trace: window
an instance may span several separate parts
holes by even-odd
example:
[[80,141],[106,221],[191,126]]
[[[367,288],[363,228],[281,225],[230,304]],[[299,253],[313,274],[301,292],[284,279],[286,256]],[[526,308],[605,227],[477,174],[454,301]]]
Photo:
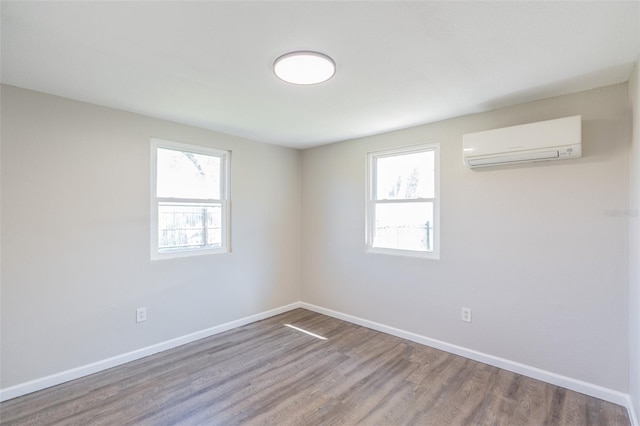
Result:
[[229,235],[229,152],[203,147],[155,139],[151,140],[151,258],[156,259],[225,252],[230,252]]
[[368,153],[367,159],[367,170],[368,178],[366,216],[366,252],[413,256],[437,259],[439,255],[439,178],[438,174],[439,144],[427,144],[399,149]]

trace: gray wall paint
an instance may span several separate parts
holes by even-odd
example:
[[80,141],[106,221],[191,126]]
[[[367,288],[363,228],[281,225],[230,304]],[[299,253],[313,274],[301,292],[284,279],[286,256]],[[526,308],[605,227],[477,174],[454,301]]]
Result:
[[[2,373],[0,386],[4,388],[90,363],[300,300],[624,392],[630,390],[638,407],[638,270],[628,266],[627,241],[631,241],[631,263],[639,257],[637,222],[605,215],[606,210],[624,209],[638,205],[638,136],[635,132],[629,175],[627,98],[630,92],[638,129],[638,70],[630,86],[619,85],[303,151],[270,146],[204,130],[2,85],[1,183],[2,199],[1,265]],[[151,136],[232,150],[233,250],[232,254],[149,262],[149,140]],[[366,151],[433,141],[442,142],[442,259],[437,261],[364,254],[364,172]],[[461,165],[461,137],[463,133],[565,116],[583,114],[584,159],[472,172]],[[134,311],[139,305],[149,308],[149,321],[136,325]],[[462,305],[474,309],[474,323],[468,324],[459,320]]]
[[[300,151],[256,143],[218,133],[2,85],[2,166],[1,170],[2,208],[2,384],[3,388],[124,353],[300,300]],[[232,253],[151,262],[149,251],[149,157],[150,136],[232,150]],[[148,322],[135,324],[135,307],[147,306]]]
[[629,233],[629,341],[630,348],[629,356],[630,362],[630,384],[629,389],[637,417],[640,417],[640,218],[637,213],[640,209],[640,65],[637,63],[629,83],[629,94],[632,132],[631,137],[630,162],[630,200]]
[[[628,391],[628,220],[605,215],[607,210],[628,208],[628,153],[627,84],[613,86],[312,149],[303,151],[303,301],[623,392]],[[368,151],[433,141],[441,142],[441,260],[435,261],[364,253],[365,155]],[[464,133],[578,114],[583,116],[583,159],[476,171],[463,167],[461,146]],[[461,307],[473,308],[473,323],[469,324],[460,320]]]

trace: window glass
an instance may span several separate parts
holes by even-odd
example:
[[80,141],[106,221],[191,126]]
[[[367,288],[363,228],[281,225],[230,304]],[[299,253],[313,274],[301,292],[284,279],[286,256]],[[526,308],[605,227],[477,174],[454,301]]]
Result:
[[162,148],[158,148],[157,157],[157,197],[166,198],[220,199],[220,157]]
[[378,200],[385,199],[405,199],[430,198],[434,196],[434,151],[390,156],[378,158],[376,167],[377,175],[376,187],[377,191],[376,197]]
[[432,251],[433,245],[433,202],[417,202],[397,204],[393,203],[377,204],[375,208],[375,225],[373,246],[384,248],[421,251]]
[[221,235],[221,205],[205,205],[160,203],[158,214],[158,226],[159,232],[158,247],[160,251],[169,249],[202,247],[206,246],[213,247],[221,247],[222,242]]

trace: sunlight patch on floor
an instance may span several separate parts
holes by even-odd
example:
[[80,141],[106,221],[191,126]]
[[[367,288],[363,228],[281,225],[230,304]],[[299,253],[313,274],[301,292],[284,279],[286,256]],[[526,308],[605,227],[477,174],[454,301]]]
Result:
[[287,327],[291,328],[309,335],[316,338],[323,340],[328,340],[327,338],[316,334],[298,327],[294,326],[290,324],[283,324]]

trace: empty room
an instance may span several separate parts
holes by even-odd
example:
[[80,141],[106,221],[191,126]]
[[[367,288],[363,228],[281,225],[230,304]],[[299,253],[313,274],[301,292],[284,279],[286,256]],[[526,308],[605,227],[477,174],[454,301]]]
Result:
[[0,184],[0,425],[640,425],[640,0],[609,1],[1,1]]

